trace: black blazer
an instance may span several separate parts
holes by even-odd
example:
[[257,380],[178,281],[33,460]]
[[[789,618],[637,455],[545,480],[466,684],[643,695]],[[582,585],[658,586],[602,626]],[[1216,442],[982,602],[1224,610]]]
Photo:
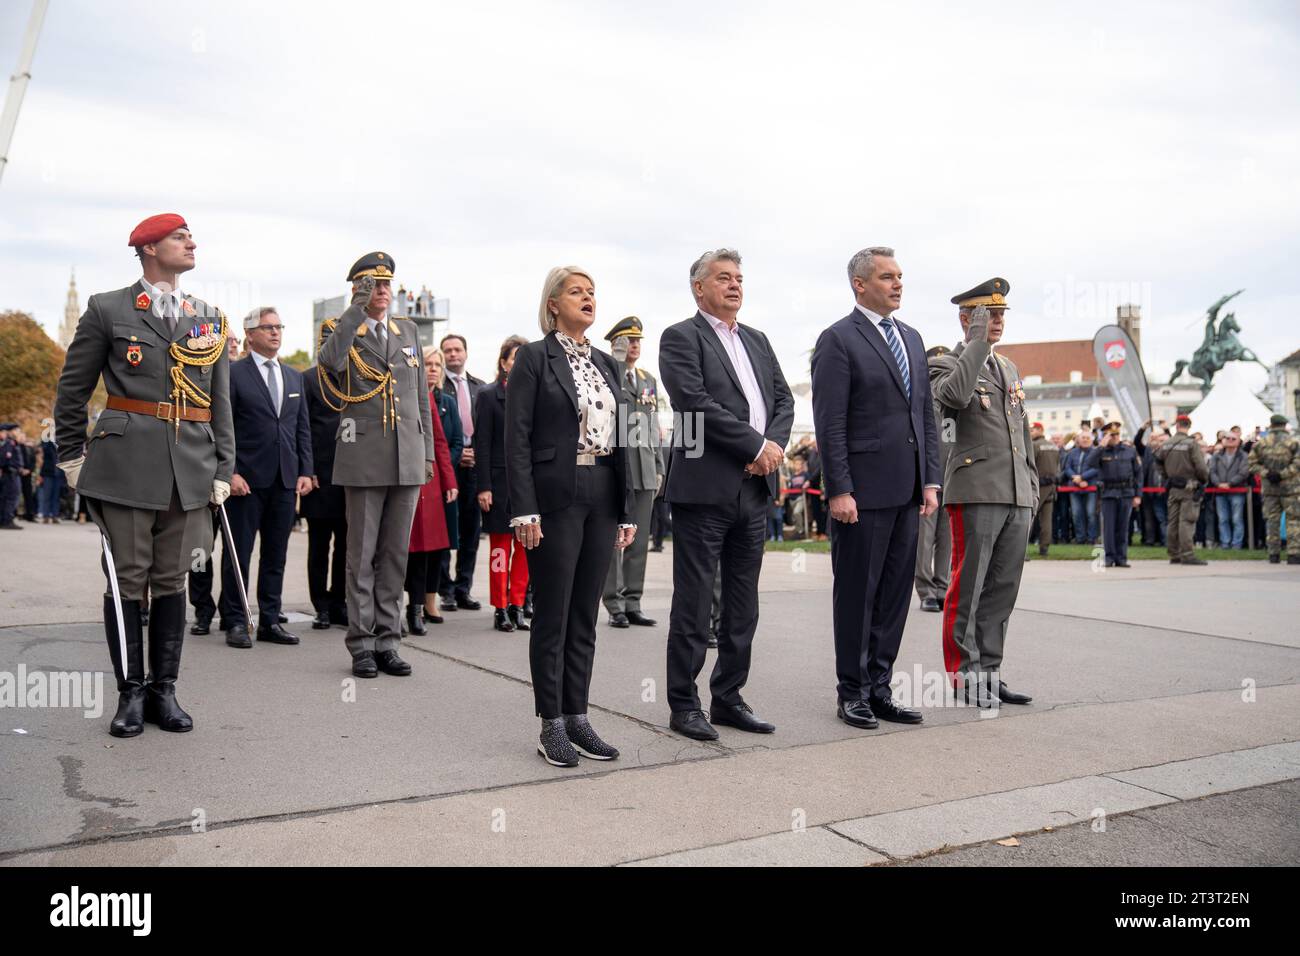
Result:
[[[506,390],[499,382],[482,387],[474,406],[474,443],[476,450],[475,468],[477,492],[492,491],[493,502],[483,521],[483,529],[490,534],[509,534],[511,517],[507,484],[506,431]],[[475,501],[472,507],[479,507]]]
[[230,364],[230,402],[236,441],[235,471],[253,488],[279,487],[294,488],[298,476],[309,476],[315,473],[312,438],[305,399],[302,374],[277,359],[277,372],[281,379],[282,395],[280,413],[276,415],[267,383],[253,356],[249,356]]
[[[505,413],[508,497],[511,517],[552,512],[570,506],[575,498],[579,418],[577,391],[564,349],[553,334],[519,347],[506,389]],[[627,453],[616,432],[613,455],[619,499],[617,506],[619,523],[630,523]],[[613,358],[593,347],[590,358],[604,377],[616,402],[621,390]]]
[[322,486],[331,484],[336,442],[341,412],[334,409],[329,403],[339,404],[339,400],[322,393],[316,365],[303,372],[303,387],[310,425],[314,474]]
[[[794,418],[793,399],[776,356],[765,334],[742,324],[739,332],[766,404],[767,426],[762,436],[748,424],[749,407],[729,357],[709,323],[698,311],[693,318],[669,326],[662,334],[659,347],[659,375],[669,394],[675,415],[680,417],[680,427],[675,427],[668,474],[665,481],[665,496],[670,503],[701,504],[724,504],[735,500],[746,477],[745,466],[757,457],[765,437],[784,449],[788,442]],[[778,494],[778,474],[765,476],[772,499]]]
[[937,431],[924,344],[918,331],[894,320],[908,359],[911,395],[907,396],[900,370],[881,333],[860,310],[856,310],[826,329],[816,344],[811,363],[812,397],[815,427],[827,498],[852,491],[857,507],[866,510],[898,507],[913,502],[918,485],[942,485]]

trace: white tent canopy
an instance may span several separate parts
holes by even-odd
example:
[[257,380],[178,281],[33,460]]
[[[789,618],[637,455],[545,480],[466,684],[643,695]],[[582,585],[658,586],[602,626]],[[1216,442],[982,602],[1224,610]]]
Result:
[[1193,431],[1200,431],[1209,441],[1219,430],[1227,430],[1236,425],[1240,426],[1244,436],[1249,437],[1257,427],[1267,428],[1273,412],[1256,397],[1253,383],[1260,378],[1261,368],[1241,362],[1231,362],[1216,374],[1211,390],[1190,414]]

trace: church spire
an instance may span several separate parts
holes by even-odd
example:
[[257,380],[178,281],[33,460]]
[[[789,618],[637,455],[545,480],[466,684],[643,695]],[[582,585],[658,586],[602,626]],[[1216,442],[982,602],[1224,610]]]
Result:
[[75,277],[75,267],[73,267],[68,290],[63,321],[60,330],[59,341],[61,346],[66,350],[74,336],[80,316],[79,296],[76,288]]

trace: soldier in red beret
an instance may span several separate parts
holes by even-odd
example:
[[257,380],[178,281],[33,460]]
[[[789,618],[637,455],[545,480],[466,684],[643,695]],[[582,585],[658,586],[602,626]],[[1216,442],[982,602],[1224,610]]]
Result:
[[[194,268],[196,244],[183,217],[170,213],[150,217],[133,229],[128,241],[141,261],[143,277],[127,288],[91,296],[68,350],[58,386],[54,415],[60,467],[88,505],[89,513],[103,534],[104,564],[109,585],[104,598],[105,627],[120,697],[110,733],[121,738],[141,734],[145,720],[171,732],[189,731],[194,724],[174,697],[185,624],[185,577],[195,558],[210,559],[214,532],[207,505],[220,505],[229,494],[234,458],[234,434],[229,405],[226,319],[220,311],[179,290],[179,277]],[[87,439],[87,403],[102,376],[107,393],[106,405]],[[142,611],[146,590],[152,598],[148,625],[148,668],[146,673]]]

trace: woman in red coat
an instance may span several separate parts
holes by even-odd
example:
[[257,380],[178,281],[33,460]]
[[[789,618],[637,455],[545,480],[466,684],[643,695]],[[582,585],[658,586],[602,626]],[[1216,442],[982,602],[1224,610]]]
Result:
[[[451,454],[441,421],[441,415],[436,412],[431,416],[434,437],[435,457],[433,478],[421,487],[411,531],[406,580],[408,603],[406,611],[407,631],[415,635],[425,635],[427,584],[430,565],[437,569],[441,551],[450,545],[446,520],[446,505],[456,500],[458,491]],[[439,409],[439,389],[442,372],[442,355],[436,348],[429,347],[424,350],[426,374],[429,388],[431,409]]]

